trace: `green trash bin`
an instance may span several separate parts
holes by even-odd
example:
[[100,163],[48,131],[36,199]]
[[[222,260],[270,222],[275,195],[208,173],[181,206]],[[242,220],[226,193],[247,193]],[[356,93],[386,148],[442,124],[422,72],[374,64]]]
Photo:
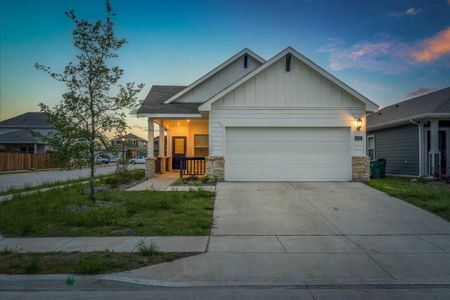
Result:
[[380,177],[378,178],[385,178],[386,174],[385,169],[386,171],[386,159],[377,159],[377,161],[379,165],[379,175]]
[[380,165],[378,161],[376,160],[371,160],[370,162],[370,166],[371,178],[378,179],[380,178]]

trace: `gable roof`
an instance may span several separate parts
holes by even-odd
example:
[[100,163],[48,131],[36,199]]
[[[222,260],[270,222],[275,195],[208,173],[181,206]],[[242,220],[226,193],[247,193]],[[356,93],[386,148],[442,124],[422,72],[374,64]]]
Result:
[[112,139],[112,141],[118,141],[122,139],[123,137],[126,140],[136,140],[146,142],[148,141],[132,133],[129,133],[122,136],[117,137]]
[[239,52],[206,74],[176,94],[167,99],[164,103],[167,104],[171,103],[189,91],[193,89],[200,84],[232,63],[245,54],[247,54],[262,64],[266,61],[248,48],[245,48]]
[[201,103],[179,103],[175,102],[168,104],[164,104],[164,101],[168,99],[172,96],[178,93],[186,87],[184,86],[174,86],[158,85],[154,85],[150,90],[147,96],[137,112],[137,117],[158,117],[160,113],[165,115],[170,114],[176,114],[182,116],[197,117],[201,116],[198,110],[198,108]]
[[39,112],[28,112],[23,114],[22,114],[0,122],[0,127],[7,128],[54,128],[49,118],[45,113]]
[[218,100],[227,94],[235,89],[248,80],[252,78],[261,72],[269,67],[289,53],[323,76],[331,81],[356,98],[362,102],[366,105],[366,111],[374,111],[378,110],[378,105],[371,101],[367,98],[347,85],[326,71],[304,56],[291,47],[290,46],[273,57],[262,65],[246,75],[205,102],[199,107],[199,111],[210,111],[211,107],[211,104]]
[[428,117],[439,117],[445,116],[450,117],[450,87],[449,87],[435,91],[395,104],[386,107],[378,111],[367,116],[367,128],[370,129],[393,126],[403,123],[407,123],[411,120],[416,120]]
[[29,131],[31,130],[24,129],[20,129],[15,131],[10,132],[0,135],[0,144],[47,144],[41,138],[37,136],[33,136],[33,134]]

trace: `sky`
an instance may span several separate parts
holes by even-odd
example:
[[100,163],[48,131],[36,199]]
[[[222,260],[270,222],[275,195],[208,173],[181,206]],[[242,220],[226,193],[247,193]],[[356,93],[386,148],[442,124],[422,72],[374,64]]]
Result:
[[[138,98],[144,99],[153,84],[188,85],[247,46],[267,60],[285,48],[291,46],[340,79],[382,107],[432,90],[450,86],[450,0],[396,1],[293,0],[255,1],[156,1],[110,0],[116,15],[114,20],[117,36],[126,38],[128,42],[119,52],[119,57],[110,62],[124,69],[123,80],[146,84]],[[56,71],[61,71],[68,62],[73,61],[76,54],[71,35],[73,24],[63,13],[73,8],[78,17],[93,20],[105,17],[104,0],[0,0],[0,121],[28,111],[39,111],[38,102],[54,105],[59,102],[66,87],[33,67],[36,62],[52,67]],[[129,116],[130,132],[146,137],[146,120]]]

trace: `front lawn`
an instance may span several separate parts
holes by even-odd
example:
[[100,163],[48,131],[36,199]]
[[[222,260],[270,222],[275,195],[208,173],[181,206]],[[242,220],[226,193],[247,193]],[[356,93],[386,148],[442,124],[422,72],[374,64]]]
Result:
[[402,177],[388,177],[384,179],[372,179],[369,185],[390,195],[396,197],[414,205],[427,210],[449,221],[450,221],[450,188],[439,184],[435,182],[425,181],[425,180]]
[[123,236],[132,235],[136,236],[165,235],[209,235],[212,223],[213,199],[215,194],[203,191],[171,192],[142,191],[138,192],[110,191],[98,193],[96,205],[91,205],[88,201],[88,189],[84,183],[23,196],[16,196],[11,200],[0,203],[0,233],[7,236]]
[[0,253],[0,274],[55,274],[59,273],[66,274],[97,274],[113,272],[117,272],[134,269],[164,262],[192,255],[194,253],[155,253],[151,255],[147,255],[140,253],[119,253],[106,251],[90,252],[59,252],[37,253],[19,253],[12,251],[4,251]]

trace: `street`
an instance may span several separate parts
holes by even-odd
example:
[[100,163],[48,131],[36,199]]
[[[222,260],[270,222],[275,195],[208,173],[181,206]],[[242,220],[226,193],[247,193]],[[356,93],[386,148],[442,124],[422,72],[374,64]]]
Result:
[[[38,171],[8,174],[4,174],[0,175],[0,191],[4,191],[12,187],[16,188],[20,188],[28,186],[34,186],[57,181],[63,181],[80,178],[87,177],[89,176],[90,168],[82,168],[84,169],[64,170],[54,170]],[[112,164],[104,166],[102,165],[96,168],[96,175],[104,175],[112,173],[116,170],[116,164]],[[139,165],[129,165],[129,169],[134,169],[145,168],[144,164]]]

